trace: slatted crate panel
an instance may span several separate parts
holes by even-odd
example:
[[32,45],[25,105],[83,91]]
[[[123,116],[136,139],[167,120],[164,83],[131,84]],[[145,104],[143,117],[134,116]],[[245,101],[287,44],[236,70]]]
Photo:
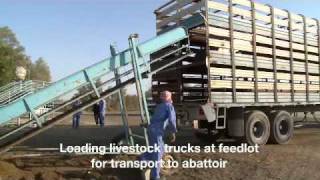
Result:
[[[226,103],[232,103],[232,92],[213,92],[211,93],[212,97],[212,102],[225,104]],[[238,92],[237,97],[237,102],[242,103],[254,103],[255,101],[255,96],[253,92]],[[274,94],[271,92],[260,92],[258,96],[258,99],[260,103],[274,103]],[[278,93],[278,101],[281,103],[286,103],[291,102],[291,94],[289,93]],[[294,96],[294,102],[305,102],[306,100],[306,93],[295,93]],[[320,101],[320,97],[318,93],[311,93],[310,96],[310,100],[311,102],[315,102]]]
[[[237,102],[252,103],[256,100],[260,102],[291,102],[293,97],[295,102],[318,101],[319,99],[320,68],[319,63],[319,22],[315,20],[264,5],[247,0],[208,0],[208,32],[209,36],[208,43],[210,50],[209,60],[212,68],[210,70],[211,78],[211,88],[216,94],[219,91],[228,91],[228,97],[227,97],[229,103]],[[223,99],[212,94],[212,98],[219,98]]]
[[[250,0],[232,0],[233,7],[232,8],[233,14],[236,15],[241,16],[241,19],[252,20],[252,14],[251,7],[252,9],[252,4]],[[272,7],[262,4],[254,2],[255,18],[259,23],[264,25],[272,23],[272,17],[269,15],[272,14]],[[274,22],[278,27],[289,27],[289,12],[277,8],[273,8],[275,17]],[[208,0],[208,6],[209,10],[220,11],[225,13],[229,13],[229,2],[221,0],[220,1],[214,0]],[[304,21],[304,17],[290,12],[291,18],[291,25],[293,30],[300,32],[304,32],[304,24],[302,24]],[[310,18],[305,18],[305,22],[307,26],[307,32],[310,33],[316,34],[318,33],[317,29],[318,21]]]
[[[295,101],[293,102],[319,101],[320,83],[319,32],[319,21],[283,10],[249,0],[186,0],[182,1],[174,0],[157,10],[157,29],[159,34],[169,28],[182,24],[193,17],[199,17],[199,12],[206,21],[196,28],[189,29],[191,45],[196,46],[206,52],[206,58],[195,58],[197,61],[189,61],[191,67],[183,69],[182,73],[194,73],[193,63],[204,62],[202,66],[194,74],[207,74],[207,63],[211,64],[208,70],[209,81],[206,79],[208,86],[197,87],[197,83],[185,82],[181,84],[183,96],[195,98],[207,97],[209,92],[214,102],[242,103],[255,103],[256,95],[259,102],[280,102],[285,103]],[[191,83],[190,87],[184,86]],[[254,86],[257,81],[257,88]]]
[[[229,27],[229,20],[227,16],[218,15],[214,14],[213,16],[212,14],[208,16],[208,21],[211,27],[215,27],[219,28],[228,29]],[[234,29],[235,31],[248,33],[252,33],[252,22],[239,19],[234,19],[234,24],[233,22]],[[262,25],[256,24],[256,34],[259,36],[267,37],[271,37],[272,35],[271,26]],[[289,41],[289,31],[287,30],[279,29],[275,29],[276,34],[275,35],[276,38],[280,40]],[[295,43],[299,43],[304,44],[304,34],[302,33],[292,32],[292,41]],[[313,46],[317,47],[318,45],[317,35],[311,34],[307,34],[307,43],[309,46]]]
[[[234,49],[235,55],[234,60],[235,66],[241,66],[254,68],[254,63],[252,55],[256,53],[264,58],[257,57],[257,68],[265,68],[274,70],[273,59],[269,56],[275,53],[277,70],[282,70],[291,71],[290,64],[290,57],[293,61],[293,71],[302,73],[307,71],[312,74],[319,74],[318,37],[318,21],[291,14],[285,11],[274,9],[275,16],[273,22],[271,15],[271,7],[266,6],[259,4],[251,3],[251,1],[243,0],[232,1],[233,4],[232,9],[234,15],[239,17],[233,17],[233,29],[232,34],[230,31],[230,18],[228,14],[230,11],[229,2],[225,1],[220,1],[208,0],[209,15],[208,18],[209,26],[208,30],[210,35],[209,46],[213,50],[217,49],[224,54],[216,56],[210,53],[210,61],[214,64],[219,64],[232,65],[230,49]],[[254,4],[256,8],[264,7],[264,14],[260,11],[255,12],[255,19],[254,24],[252,21],[253,18],[251,9]],[[271,23],[275,23],[274,29],[275,29],[274,40],[272,34],[272,27]],[[285,14],[282,19],[278,19],[280,13]],[[253,35],[253,25],[255,26],[256,35]],[[289,26],[294,30],[289,32]],[[252,45],[255,39],[256,46]],[[306,58],[309,62],[307,65],[305,61]],[[271,47],[274,42],[274,46],[275,50]],[[305,37],[304,31],[308,32]],[[241,57],[242,54],[248,58]],[[233,41],[232,48],[230,41]],[[290,32],[292,37],[290,42]],[[290,21],[288,19],[296,19]],[[244,5],[248,8],[243,8]],[[231,33],[233,37],[231,40]]]

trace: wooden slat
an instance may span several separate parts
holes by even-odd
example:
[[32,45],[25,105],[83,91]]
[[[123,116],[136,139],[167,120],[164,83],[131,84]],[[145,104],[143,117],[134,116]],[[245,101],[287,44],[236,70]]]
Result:
[[288,13],[284,10],[276,8],[274,8],[274,11],[275,15],[279,15],[283,17],[288,17]]
[[251,2],[247,0],[233,0],[233,3],[236,4],[243,5],[241,6],[251,7]]
[[317,27],[317,21],[314,19],[306,17],[306,21],[309,26],[313,26]]
[[257,3],[255,3],[255,6],[258,11],[261,11],[267,14],[270,14],[271,12],[269,7],[263,4]]
[[297,14],[291,13],[292,19],[293,20],[295,20],[297,22],[303,22],[303,17],[302,16]]
[[228,5],[213,1],[208,1],[208,2],[207,4],[209,9],[213,9],[222,11],[227,12],[229,11],[228,6]]
[[[232,87],[232,81],[222,80],[213,80],[212,79],[211,84],[212,89],[217,89],[224,88],[231,89]],[[236,88],[239,89],[252,89],[254,88],[254,84],[253,82],[243,81],[236,81]]]

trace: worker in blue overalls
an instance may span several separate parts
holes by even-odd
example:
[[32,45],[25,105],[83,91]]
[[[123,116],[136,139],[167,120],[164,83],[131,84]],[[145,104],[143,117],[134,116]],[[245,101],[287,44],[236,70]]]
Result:
[[176,137],[174,136],[177,131],[176,126],[176,115],[175,110],[172,104],[172,94],[168,91],[162,92],[160,97],[162,102],[156,106],[154,113],[151,119],[150,124],[147,129],[148,133],[149,145],[152,146],[156,145],[160,147],[161,151],[159,152],[145,153],[140,156],[140,160],[145,161],[152,161],[157,162],[157,167],[151,169],[150,179],[155,180],[160,180],[160,161],[164,153],[164,145],[163,138],[167,129],[172,135],[171,143],[175,142]]
[[99,118],[99,121],[100,127],[104,127],[105,120],[106,106],[106,101],[103,99],[99,101],[99,116],[98,114]]
[[[72,126],[74,128],[78,128],[80,124],[80,119],[82,112],[80,112],[82,111],[78,112],[74,114],[73,113]],[[74,110],[75,109],[78,109],[80,107],[81,103],[81,102],[80,100],[76,100],[73,105]]]

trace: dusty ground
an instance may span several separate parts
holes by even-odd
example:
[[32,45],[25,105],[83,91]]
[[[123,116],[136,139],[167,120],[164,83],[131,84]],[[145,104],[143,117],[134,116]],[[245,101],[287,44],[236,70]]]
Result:
[[[14,151],[8,153],[3,156],[4,160],[0,161],[0,180],[5,179],[62,179],[100,179],[131,180],[140,179],[140,171],[136,169],[114,169],[108,168],[101,170],[94,170],[90,169],[90,160],[94,157],[90,156],[71,156],[61,155],[50,152],[26,151],[26,149],[33,148],[57,148],[60,142],[70,145],[80,145],[88,142],[101,145],[112,141],[112,137],[121,132],[121,128],[118,126],[119,118],[113,120],[109,119],[111,123],[105,128],[100,128],[89,125],[90,123],[82,122],[88,126],[83,126],[77,130],[71,129],[68,124],[69,120],[31,139],[15,149]],[[268,145],[262,148],[260,153],[256,154],[207,154],[203,153],[199,154],[182,154],[178,155],[181,160],[187,160],[191,158],[195,160],[212,159],[221,159],[228,160],[229,163],[225,169],[180,169],[172,175],[167,177],[168,180],[182,180],[197,179],[201,180],[218,179],[250,180],[255,179],[286,179],[316,180],[320,179],[320,125],[309,125],[295,130],[295,135],[292,141],[287,145]],[[194,135],[190,128],[182,128],[179,132],[177,139],[177,144],[182,145],[189,143],[196,145],[207,145],[208,142],[199,141]],[[136,156],[117,156],[95,157],[102,159],[135,159]],[[93,121],[89,116],[83,121]],[[134,117],[136,123],[138,117]]]

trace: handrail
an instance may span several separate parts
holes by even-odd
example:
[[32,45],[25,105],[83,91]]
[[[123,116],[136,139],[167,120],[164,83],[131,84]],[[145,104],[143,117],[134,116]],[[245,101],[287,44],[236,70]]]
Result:
[[11,103],[15,101],[20,98],[32,93],[49,85],[49,83],[47,82],[41,81],[27,80],[29,81],[14,82],[9,84],[5,86],[5,88],[2,87],[0,88],[4,90],[0,92],[0,106],[3,106],[9,103]]

